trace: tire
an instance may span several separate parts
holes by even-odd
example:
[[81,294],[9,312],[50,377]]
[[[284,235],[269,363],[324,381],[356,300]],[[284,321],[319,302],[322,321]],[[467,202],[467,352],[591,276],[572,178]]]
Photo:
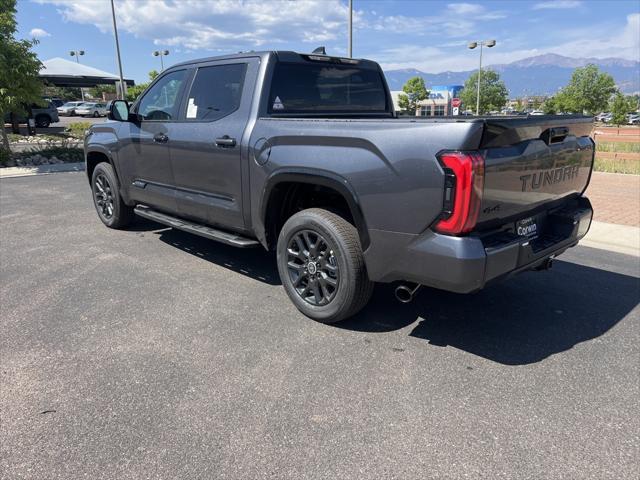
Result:
[[94,111],[93,116],[95,118],[99,117],[100,116],[98,111]]
[[46,128],[50,126],[51,120],[47,115],[40,115],[36,116],[35,121],[36,127],[42,128]]
[[94,205],[100,219],[108,228],[119,229],[126,227],[134,218],[133,208],[128,206],[124,203],[120,194],[116,177],[112,166],[109,163],[103,162],[97,165],[93,172],[91,181],[92,195],[94,201]]
[[287,220],[280,233],[277,245],[277,262],[279,274],[285,291],[293,303],[304,315],[323,323],[334,323],[345,319],[357,313],[367,304],[371,296],[374,284],[368,278],[361,245],[357,230],[352,224],[337,214],[320,208],[313,208],[298,212]]

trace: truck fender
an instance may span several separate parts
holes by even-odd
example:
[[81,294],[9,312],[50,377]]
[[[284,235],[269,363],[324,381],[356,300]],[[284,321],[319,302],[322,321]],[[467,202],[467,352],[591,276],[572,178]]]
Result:
[[285,168],[273,171],[267,178],[260,201],[259,212],[260,212],[259,223],[256,229],[256,235],[263,245],[267,248],[266,231],[265,233],[268,204],[273,190],[277,185],[285,182],[318,185],[335,190],[345,199],[359,235],[363,250],[369,246],[369,235],[364,216],[356,192],[346,179],[332,172],[318,169],[302,168]]

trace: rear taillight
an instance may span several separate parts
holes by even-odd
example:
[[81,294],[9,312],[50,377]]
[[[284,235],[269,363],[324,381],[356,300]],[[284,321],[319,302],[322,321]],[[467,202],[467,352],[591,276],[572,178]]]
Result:
[[479,152],[443,152],[438,157],[445,170],[445,188],[442,217],[434,227],[438,232],[453,235],[463,234],[473,230],[476,224],[480,208],[484,186],[484,159]]

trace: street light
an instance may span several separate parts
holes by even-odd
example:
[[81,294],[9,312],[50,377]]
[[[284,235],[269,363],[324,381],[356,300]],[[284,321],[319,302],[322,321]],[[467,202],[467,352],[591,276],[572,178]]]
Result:
[[[83,50],[73,50],[69,52],[70,56],[74,57],[75,56],[77,62],[79,65],[79,56],[81,56],[85,55],[85,51]],[[85,99],[84,94],[82,87],[80,87],[82,100],[84,102]]]
[[480,86],[482,63],[482,50],[483,46],[490,48],[496,45],[496,40],[487,40],[485,41],[471,42],[467,45],[469,49],[475,49],[479,44],[480,48],[480,55],[478,76],[477,89],[477,95],[476,116],[480,115],[479,114],[480,94]]
[[161,65],[161,71],[165,70],[164,69],[163,62],[163,56],[165,56],[169,55],[169,51],[167,50],[164,50],[160,51],[155,51],[153,52],[153,56],[158,56],[160,57]]

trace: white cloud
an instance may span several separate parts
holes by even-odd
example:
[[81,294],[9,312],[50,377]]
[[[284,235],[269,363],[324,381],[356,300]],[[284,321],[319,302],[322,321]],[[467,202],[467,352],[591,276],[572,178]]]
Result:
[[555,0],[553,1],[544,1],[534,4],[532,8],[535,10],[546,9],[564,9],[575,8],[581,6],[582,2],[579,0]]
[[[599,28],[584,27],[582,33],[575,30],[568,32],[565,40],[555,43],[551,47],[538,46],[534,48],[523,48],[512,50],[505,50],[507,43],[499,40],[496,47],[484,51],[483,65],[491,65],[508,63],[530,57],[550,53],[555,53],[569,57],[580,58],[590,57],[599,58],[614,57],[638,61],[640,57],[640,13],[627,15],[625,25],[613,28],[609,25],[603,25]],[[424,48],[413,43],[383,50],[370,57],[381,62],[385,70],[414,68],[431,73],[437,73],[445,71],[459,71],[475,69],[478,63],[478,54],[476,50],[469,50],[460,42],[441,43],[438,48],[430,47]],[[612,31],[620,33],[611,35]]]
[[[115,4],[119,29],[139,37],[151,40],[157,45],[178,46],[188,50],[234,51],[267,45],[276,47],[301,40],[308,43],[329,42],[346,37],[346,25],[348,14],[347,4],[340,0],[186,0],[174,1],[141,0],[120,0]],[[92,24],[105,33],[112,31],[110,3],[104,0],[37,0],[35,1],[57,5],[64,19],[75,23]],[[354,23],[358,21],[361,12],[354,11]]]
[[448,5],[448,9],[453,13],[459,15],[473,15],[482,13],[484,11],[484,7],[478,4],[462,3],[452,3]]
[[29,33],[30,37],[35,38],[39,38],[50,37],[51,35],[50,33],[43,29],[39,28],[33,28]]

